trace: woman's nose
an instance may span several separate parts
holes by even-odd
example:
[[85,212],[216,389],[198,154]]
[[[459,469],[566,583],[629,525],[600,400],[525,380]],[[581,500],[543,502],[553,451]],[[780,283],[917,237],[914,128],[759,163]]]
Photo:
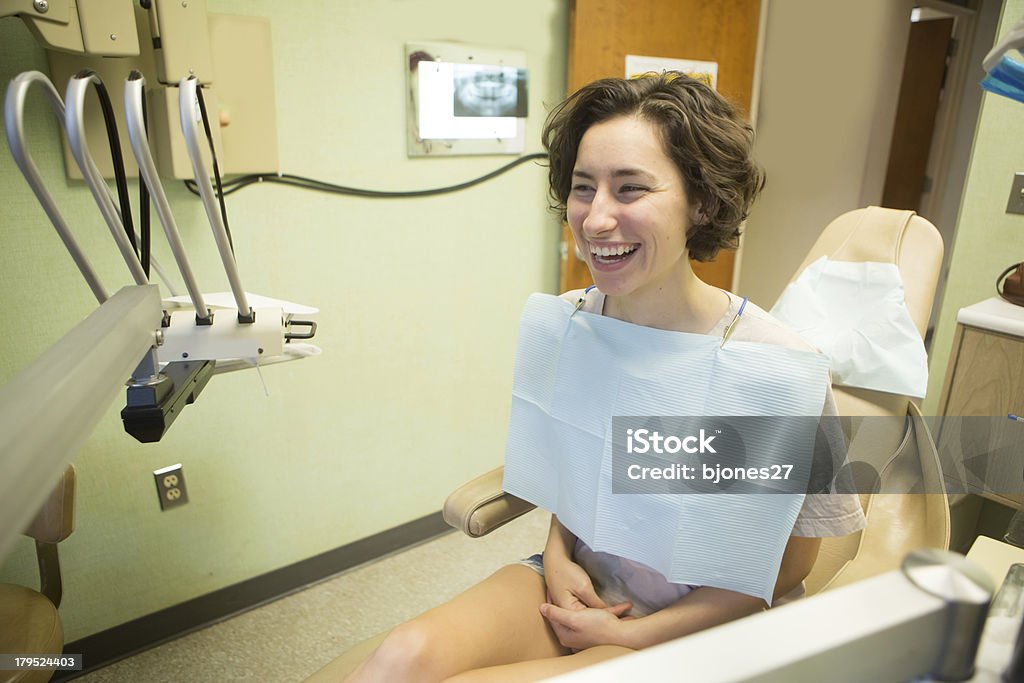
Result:
[[614,201],[603,192],[598,190],[589,206],[587,213],[582,225],[584,234],[594,236],[611,231],[616,227],[617,221]]

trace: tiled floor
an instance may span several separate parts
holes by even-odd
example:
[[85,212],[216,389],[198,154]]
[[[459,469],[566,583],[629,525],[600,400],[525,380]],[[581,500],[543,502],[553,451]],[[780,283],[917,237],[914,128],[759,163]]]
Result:
[[502,566],[541,550],[546,537],[549,515],[535,511],[482,539],[472,539],[455,532],[421,545],[349,571],[317,585],[254,610],[114,664],[76,679],[88,683],[130,682],[135,683],[248,681],[275,682],[301,681],[353,645],[450,598]]

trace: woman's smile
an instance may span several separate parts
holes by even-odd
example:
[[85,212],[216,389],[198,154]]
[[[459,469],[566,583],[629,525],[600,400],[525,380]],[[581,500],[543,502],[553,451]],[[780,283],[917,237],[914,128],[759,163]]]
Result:
[[603,244],[591,242],[589,245],[592,267],[605,272],[610,272],[623,267],[637,254],[641,247],[639,243],[625,243]]

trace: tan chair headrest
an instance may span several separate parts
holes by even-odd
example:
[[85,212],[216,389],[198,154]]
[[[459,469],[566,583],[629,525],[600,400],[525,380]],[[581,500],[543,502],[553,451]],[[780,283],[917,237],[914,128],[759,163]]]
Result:
[[[894,263],[899,270],[904,287],[905,300],[912,319],[923,338],[926,332],[942,262],[943,247],[940,233],[929,221],[909,211],[871,206],[841,214],[825,228],[794,275],[794,280],[812,263],[823,256],[836,261]],[[902,416],[907,413],[908,397],[863,389],[835,386],[834,391],[840,415],[881,415]]]
[[841,214],[826,227],[794,275],[794,280],[809,265],[824,255],[834,261],[895,263],[899,269],[904,285],[906,303],[912,318],[923,338],[926,331],[942,261],[943,248],[941,236],[935,226],[913,212],[872,206]]

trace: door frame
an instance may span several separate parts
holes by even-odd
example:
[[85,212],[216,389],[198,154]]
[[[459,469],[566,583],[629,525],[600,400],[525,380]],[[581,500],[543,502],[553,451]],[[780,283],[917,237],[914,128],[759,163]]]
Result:
[[[771,0],[761,0],[756,49],[751,90],[750,107],[750,124],[753,128],[756,138],[758,126],[759,104],[762,80],[765,46],[767,31],[767,17],[769,12]],[[734,292],[738,292],[746,232],[743,228],[735,251],[730,289]]]
[[974,40],[977,10],[941,0],[918,0],[919,6],[926,9],[933,9],[955,18],[952,38],[956,43],[956,49],[949,61],[946,82],[937,112],[930,153],[925,173],[931,180],[931,190],[922,194],[918,213],[926,218],[933,216],[939,209],[940,194],[948,179],[951,169],[951,155],[957,133],[957,120],[958,107],[966,87],[967,77],[971,69],[970,61]]

